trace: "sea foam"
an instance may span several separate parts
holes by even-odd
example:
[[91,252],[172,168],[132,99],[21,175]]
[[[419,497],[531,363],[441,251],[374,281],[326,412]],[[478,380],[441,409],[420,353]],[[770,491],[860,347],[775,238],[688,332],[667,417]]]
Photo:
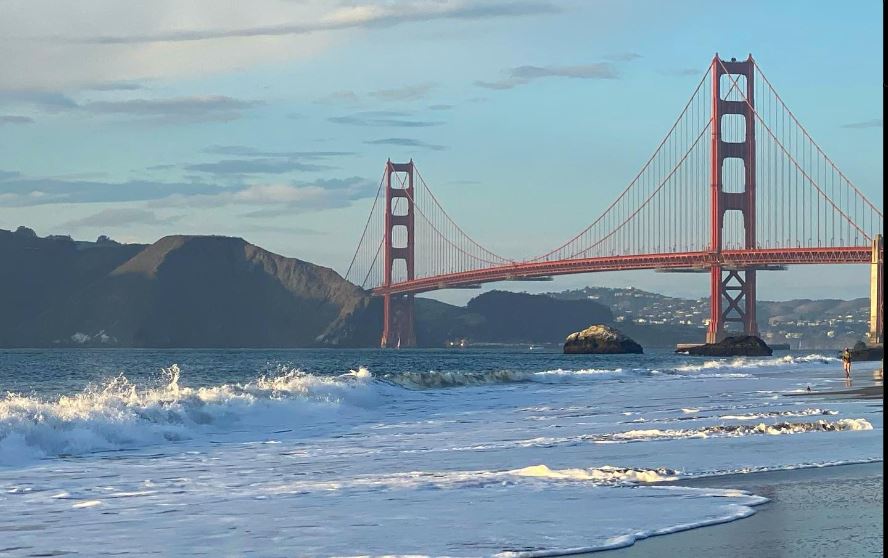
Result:
[[286,370],[275,376],[262,376],[248,383],[193,388],[180,385],[180,368],[174,364],[163,370],[163,384],[157,387],[139,387],[120,375],[99,386],[92,386],[80,393],[51,400],[10,393],[0,400],[0,464],[16,463],[28,459],[57,455],[77,455],[90,452],[129,449],[152,444],[189,439],[210,428],[218,429],[234,423],[263,424],[302,424],[314,417],[334,411],[343,404],[359,407],[374,406],[378,396],[369,385],[371,374],[364,368],[338,376],[317,376],[296,370]]

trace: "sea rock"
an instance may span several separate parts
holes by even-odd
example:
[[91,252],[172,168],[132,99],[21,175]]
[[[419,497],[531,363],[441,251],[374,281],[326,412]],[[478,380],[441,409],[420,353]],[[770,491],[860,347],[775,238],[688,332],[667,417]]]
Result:
[[883,360],[883,344],[869,345],[862,342],[857,342],[851,349],[851,357],[852,361],[876,361]]
[[567,354],[643,354],[643,349],[639,344],[616,329],[602,324],[595,324],[581,331],[570,334],[565,340],[563,352]]
[[695,356],[771,356],[773,351],[763,340],[755,336],[732,336],[726,338],[719,342],[710,344],[709,343],[680,350],[675,352],[685,352],[690,355]]

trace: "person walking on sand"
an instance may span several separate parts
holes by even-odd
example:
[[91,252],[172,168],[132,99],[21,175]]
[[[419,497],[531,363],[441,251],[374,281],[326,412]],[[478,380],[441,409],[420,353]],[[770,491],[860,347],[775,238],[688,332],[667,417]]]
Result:
[[846,382],[850,384],[851,380],[851,352],[849,348],[845,347],[841,355]]

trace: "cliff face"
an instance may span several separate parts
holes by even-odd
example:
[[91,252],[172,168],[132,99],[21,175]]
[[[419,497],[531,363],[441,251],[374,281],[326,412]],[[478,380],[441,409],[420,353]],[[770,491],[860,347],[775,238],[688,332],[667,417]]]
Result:
[[0,317],[0,346],[69,346],[73,345],[154,347],[290,347],[318,345],[327,331],[368,306],[366,294],[330,269],[270,253],[239,238],[196,236],[168,236],[149,246],[83,243],[62,239],[42,239],[4,231],[0,236],[0,257],[5,263],[0,278],[0,306],[14,309]]

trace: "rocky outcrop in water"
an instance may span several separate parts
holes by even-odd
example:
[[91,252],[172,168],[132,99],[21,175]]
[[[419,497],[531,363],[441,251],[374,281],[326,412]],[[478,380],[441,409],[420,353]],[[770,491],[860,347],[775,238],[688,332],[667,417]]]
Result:
[[581,331],[570,334],[564,343],[563,352],[567,354],[643,354],[643,349],[639,344],[616,329],[602,324],[595,324]]
[[851,349],[851,355],[852,361],[876,361],[883,360],[883,344],[869,345],[862,342],[857,342]]
[[773,352],[771,348],[761,339],[755,336],[732,336],[726,338],[719,342],[686,348],[675,351],[686,353],[693,356],[771,356]]

